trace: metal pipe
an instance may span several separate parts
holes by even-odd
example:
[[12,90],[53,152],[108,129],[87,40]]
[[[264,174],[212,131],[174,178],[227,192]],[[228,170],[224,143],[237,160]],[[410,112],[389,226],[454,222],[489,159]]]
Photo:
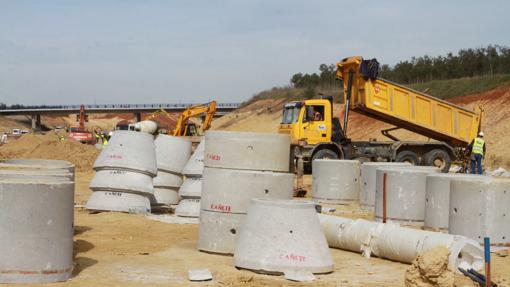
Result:
[[383,178],[383,215],[382,222],[385,223],[386,223],[387,217],[387,175],[388,174],[384,173]]
[[344,121],[344,125],[343,129],[344,133],[344,137],[347,138],[348,117],[349,112],[349,108],[352,91],[352,84],[354,72],[351,69],[348,74],[348,78],[346,96],[345,106]]
[[485,265],[485,285],[486,287],[490,287],[491,285],[490,258],[490,239],[489,237],[485,237],[484,240],[484,245]]

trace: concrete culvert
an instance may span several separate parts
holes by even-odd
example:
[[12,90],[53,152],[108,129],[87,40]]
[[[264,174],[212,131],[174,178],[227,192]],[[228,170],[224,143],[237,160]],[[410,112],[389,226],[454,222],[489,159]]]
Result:
[[154,142],[156,149],[157,165],[158,169],[163,171],[177,173],[182,173],[182,170],[188,161],[190,157],[191,153],[191,141],[178,137],[163,135],[160,134]]
[[360,186],[360,162],[356,160],[337,160],[321,159],[312,161],[313,180],[312,178],[312,197],[315,201],[330,203],[343,203],[355,201],[359,200]]
[[31,171],[45,173],[49,172],[62,173],[68,173],[72,174],[72,181],[74,181],[75,170],[75,166],[71,163],[67,161],[59,160],[35,159],[11,159],[7,160],[0,160],[0,170],[4,170],[6,171],[10,170],[15,171],[15,170],[24,171]]
[[204,167],[204,162],[205,144],[205,140],[202,140],[195,150],[186,164],[183,169],[182,174],[189,177],[197,177],[202,176],[203,171]]
[[226,131],[207,131],[205,135],[205,154],[204,163],[206,167],[210,167],[236,169],[260,170],[289,172],[290,138],[288,135],[269,133],[237,132]]
[[333,262],[327,242],[322,230],[315,208],[315,202],[267,199],[252,199],[247,216],[236,246],[234,256],[234,265],[239,268],[247,269],[257,272],[276,274],[281,274],[289,270],[316,273],[328,273],[333,271]]
[[[377,169],[375,216],[376,221],[383,221],[385,216],[388,222],[391,221],[409,225],[423,226],[425,217],[425,206],[426,180],[427,175],[431,173],[439,173],[440,169],[433,167],[425,167],[419,166],[407,167],[404,166],[400,167],[387,167]],[[385,191],[384,180],[386,174],[386,196],[384,195]]]
[[491,247],[510,247],[510,179],[506,178],[498,178],[483,176],[472,176],[452,179],[451,184],[449,218],[449,232],[452,234],[457,234],[465,236],[483,244],[484,237],[490,237]]
[[179,197],[178,188],[174,187],[154,187],[154,196],[150,197],[151,201],[151,205],[177,205],[179,202]]
[[135,193],[116,191],[107,191],[97,190],[92,193],[88,200],[86,205],[86,209],[96,211],[114,211],[132,213],[150,213],[151,209],[150,201],[149,196],[147,196]]
[[450,192],[451,180],[452,180],[464,177],[471,177],[475,175],[457,174],[436,173],[427,175],[426,189],[425,212],[424,228],[427,229],[437,231],[448,232],[449,213],[450,201]]
[[200,213],[200,198],[183,198],[179,203],[176,208],[174,213],[178,216],[185,217],[199,217]]
[[371,211],[375,211],[375,205],[376,183],[376,171],[378,168],[396,166],[412,166],[408,163],[396,162],[365,162],[361,164],[361,181],[360,185],[361,187],[359,199],[360,199],[360,205],[363,210]]
[[71,278],[73,266],[73,234],[74,182],[69,182],[46,180],[16,179],[8,180],[3,178],[0,182],[0,249],[0,283],[44,283],[65,281]]
[[201,177],[190,177],[185,179],[183,183],[179,189],[179,193],[180,197],[187,198],[200,198],[202,193],[202,181],[203,181]]
[[245,220],[246,214],[225,213],[212,211],[200,210],[198,245],[198,250],[213,253],[230,255],[234,253],[235,246],[237,238]]
[[183,181],[182,175],[174,173],[166,172],[158,169],[157,176],[153,178],[153,183],[154,187],[171,187],[178,188],[182,185]]

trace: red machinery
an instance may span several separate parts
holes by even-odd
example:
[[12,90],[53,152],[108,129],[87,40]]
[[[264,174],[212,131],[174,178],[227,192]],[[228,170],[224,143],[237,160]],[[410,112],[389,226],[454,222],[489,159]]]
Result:
[[79,115],[76,116],[76,121],[80,123],[79,124],[78,127],[70,127],[68,136],[69,140],[79,141],[80,142],[88,144],[93,144],[95,143],[95,139],[92,133],[86,130],[85,127],[85,122],[88,122],[88,116],[85,112],[85,108],[84,105],[80,105],[80,111]]

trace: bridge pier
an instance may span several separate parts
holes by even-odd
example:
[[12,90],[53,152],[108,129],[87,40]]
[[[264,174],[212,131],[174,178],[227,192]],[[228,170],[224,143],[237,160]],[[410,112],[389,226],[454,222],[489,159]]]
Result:
[[137,122],[143,121],[142,120],[142,113],[140,112],[136,112],[138,113],[134,113],[136,121]]
[[42,130],[41,119],[41,115],[39,114],[33,114],[31,118],[31,124],[32,130],[36,131],[40,131]]

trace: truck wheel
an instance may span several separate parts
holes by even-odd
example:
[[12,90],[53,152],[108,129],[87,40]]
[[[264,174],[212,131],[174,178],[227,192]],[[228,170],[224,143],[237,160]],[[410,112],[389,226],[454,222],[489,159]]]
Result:
[[416,153],[412,151],[406,150],[398,153],[395,160],[397,162],[405,162],[409,163],[413,165],[418,165],[419,163],[418,157]]
[[334,151],[327,149],[322,149],[318,151],[312,156],[312,161],[318,159],[338,159],[338,155]]
[[441,149],[435,149],[428,152],[424,155],[424,164],[430,166],[434,166],[440,168],[442,172],[448,172],[450,168],[451,164],[451,159],[449,155],[445,150]]

